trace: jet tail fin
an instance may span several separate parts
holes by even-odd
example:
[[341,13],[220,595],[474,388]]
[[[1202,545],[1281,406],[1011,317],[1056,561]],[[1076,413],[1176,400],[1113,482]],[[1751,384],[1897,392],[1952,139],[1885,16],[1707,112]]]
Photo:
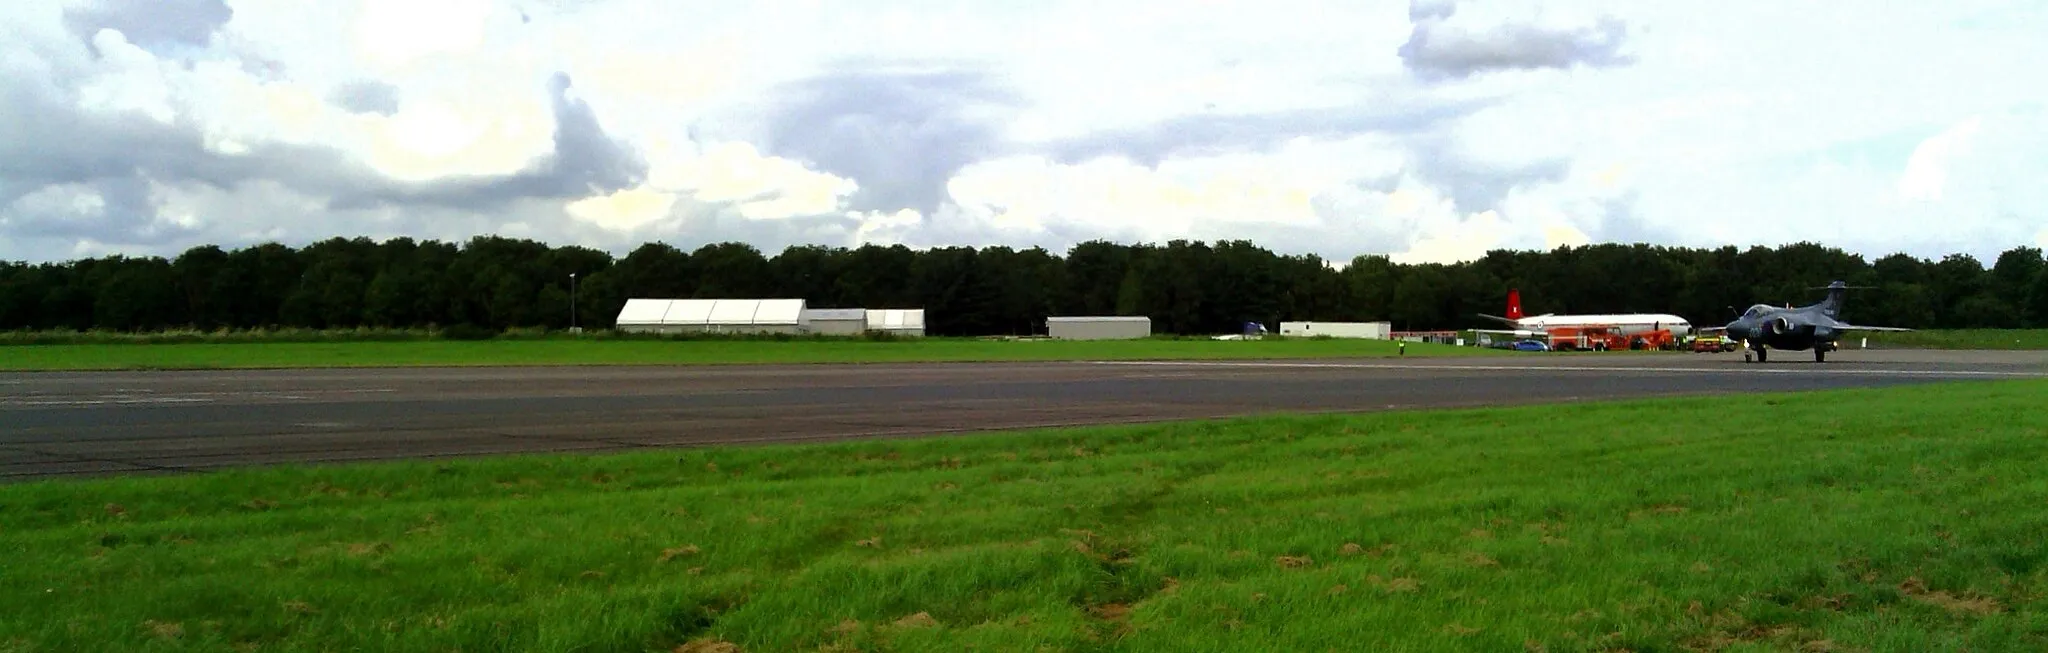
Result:
[[1518,289],[1511,288],[1508,293],[1506,312],[1506,318],[1510,320],[1518,320],[1524,318],[1524,313],[1522,308]]
[[1823,314],[1831,318],[1839,318],[1845,299],[1846,291],[1850,289],[1874,289],[1867,286],[1850,286],[1840,280],[1835,280],[1827,286],[1811,289],[1827,291],[1825,299],[1818,304]]

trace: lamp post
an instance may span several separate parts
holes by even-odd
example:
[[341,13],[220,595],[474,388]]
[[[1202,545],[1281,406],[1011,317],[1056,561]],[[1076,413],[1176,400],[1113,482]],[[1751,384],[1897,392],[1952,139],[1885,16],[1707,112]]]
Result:
[[569,306],[571,317],[571,333],[580,333],[577,326],[576,283],[577,274],[573,272],[569,275],[571,280],[571,301]]

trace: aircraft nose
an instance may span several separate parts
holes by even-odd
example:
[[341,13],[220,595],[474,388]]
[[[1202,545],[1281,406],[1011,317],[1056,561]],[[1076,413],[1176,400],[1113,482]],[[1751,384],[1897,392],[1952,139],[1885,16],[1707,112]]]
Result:
[[1726,328],[1726,332],[1730,338],[1737,340],[1747,340],[1750,336],[1750,329],[1744,324],[1738,321],[1728,324]]

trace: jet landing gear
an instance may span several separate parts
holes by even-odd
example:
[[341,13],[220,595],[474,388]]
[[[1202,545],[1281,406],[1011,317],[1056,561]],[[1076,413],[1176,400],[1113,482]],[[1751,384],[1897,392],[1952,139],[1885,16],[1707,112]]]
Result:
[[1744,358],[1746,363],[1751,362],[1751,354],[1754,353],[1755,358],[1754,362],[1761,363],[1767,361],[1767,351],[1765,347],[1760,345],[1749,346],[1749,343],[1745,342],[1745,347]]

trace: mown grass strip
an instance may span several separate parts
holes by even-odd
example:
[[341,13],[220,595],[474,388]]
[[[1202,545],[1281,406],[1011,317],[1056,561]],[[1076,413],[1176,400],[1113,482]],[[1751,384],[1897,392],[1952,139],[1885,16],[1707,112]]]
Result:
[[1844,339],[1845,346],[1857,346],[1865,336],[1872,347],[1903,348],[1994,350],[2037,350],[2048,349],[2048,329],[1959,329],[1955,330],[1931,330],[1904,332],[1855,333]]
[[751,340],[636,340],[513,339],[509,340],[311,343],[307,342],[131,345],[113,344],[23,345],[0,348],[0,370],[214,369],[328,367],[581,365],[699,365],[793,363],[851,363],[1284,358],[1512,355],[1516,352],[1447,345],[1385,341],[1354,339],[1301,339],[1246,341],[1185,340],[1073,341],[997,341],[966,339],[871,341],[849,339]]
[[2017,380],[1814,393],[1347,416],[1291,416],[921,440],[243,470],[199,476],[51,482],[0,486],[0,650],[719,650],[722,643],[748,650],[1525,650],[2041,650],[2048,645],[2048,479],[2037,470],[2048,449],[2048,382]]

